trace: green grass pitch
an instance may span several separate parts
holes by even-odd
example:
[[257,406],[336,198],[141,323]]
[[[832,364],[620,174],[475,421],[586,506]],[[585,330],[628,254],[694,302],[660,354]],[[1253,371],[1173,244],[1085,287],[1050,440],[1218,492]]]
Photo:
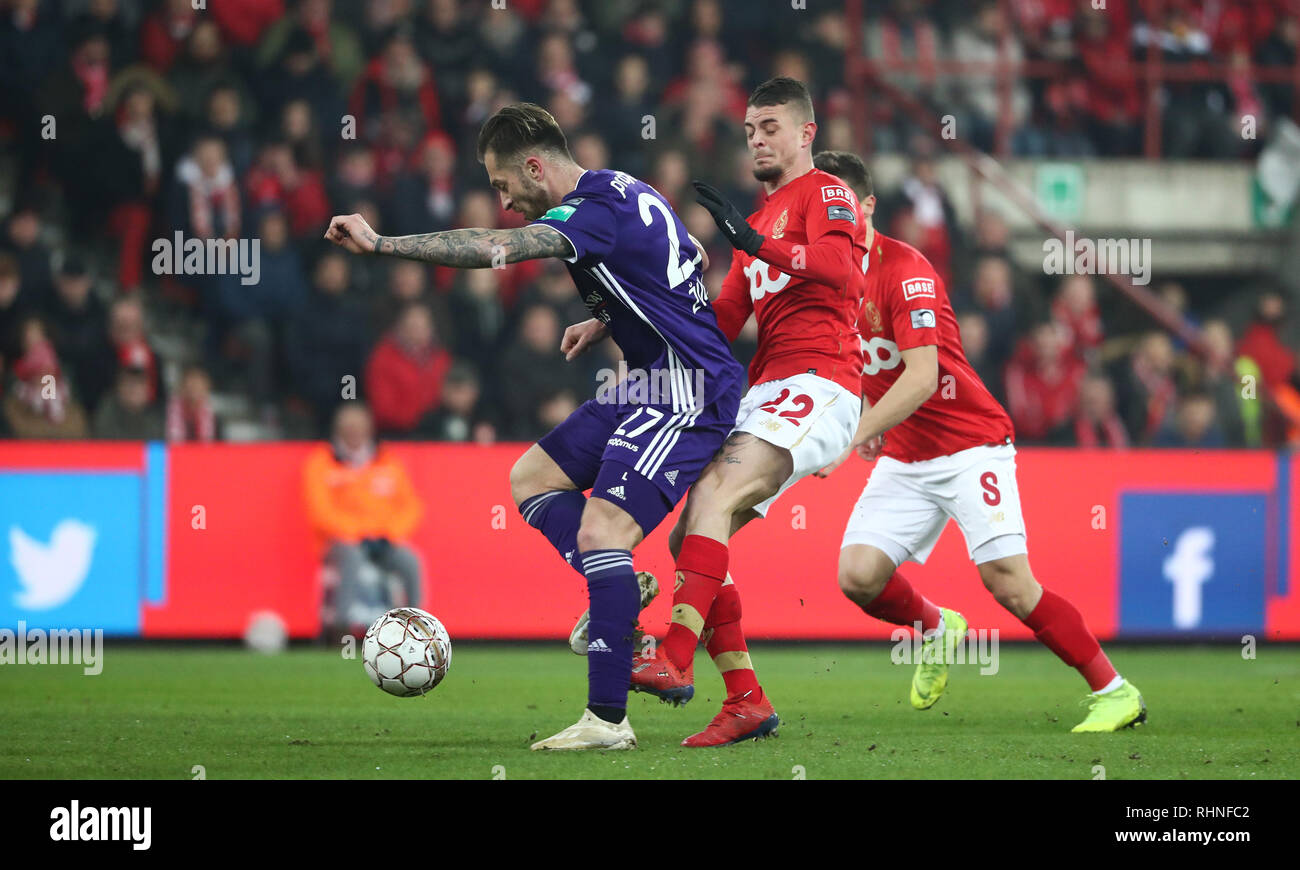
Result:
[[913,711],[906,700],[911,667],[892,664],[887,645],[760,645],[751,651],[760,675],[783,720],[779,737],[713,750],[685,750],[678,741],[704,726],[717,711],[722,683],[701,651],[697,659],[697,698],[678,710],[645,695],[630,696],[630,714],[641,745],[633,753],[530,753],[530,740],[552,734],[576,720],[585,697],[585,663],[559,643],[548,645],[457,645],[449,678],[428,697],[398,700],[371,686],[358,660],[319,648],[298,648],[270,657],[231,647],[113,645],[105,648],[103,673],[91,678],[72,665],[0,665],[0,778],[188,778],[231,779],[266,778],[800,778],[1012,778],[1095,779],[1148,778],[1231,779],[1300,778],[1300,647],[1262,645],[1255,660],[1244,660],[1238,647],[1110,646],[1111,659],[1142,689],[1151,715],[1147,725],[1114,735],[1071,735],[1086,688],[1075,674],[1037,646],[1005,645],[997,675],[981,676],[977,664],[955,666],[947,695],[930,712]]

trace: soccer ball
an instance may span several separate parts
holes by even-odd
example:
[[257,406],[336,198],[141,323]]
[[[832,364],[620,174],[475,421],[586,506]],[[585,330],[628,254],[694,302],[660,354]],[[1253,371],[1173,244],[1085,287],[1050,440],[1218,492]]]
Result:
[[401,697],[422,695],[436,687],[446,675],[450,667],[452,652],[450,637],[441,622],[431,614],[421,609],[407,607],[390,610],[372,624],[364,635],[362,656],[364,669],[373,683],[386,692]]

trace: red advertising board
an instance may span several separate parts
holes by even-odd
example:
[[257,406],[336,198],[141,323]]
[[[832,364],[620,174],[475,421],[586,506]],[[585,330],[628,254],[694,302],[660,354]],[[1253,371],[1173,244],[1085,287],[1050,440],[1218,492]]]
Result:
[[[143,635],[158,637],[221,637],[241,634],[251,612],[267,609],[279,611],[295,636],[310,636],[319,630],[318,558],[302,510],[301,466],[309,444],[182,446],[170,448],[165,597],[144,609]],[[1300,487],[1295,467],[1272,453],[1164,451],[1105,452],[1023,449],[1018,454],[1018,474],[1028,530],[1031,564],[1036,577],[1074,602],[1100,637],[1114,637],[1119,630],[1121,496],[1124,492],[1265,493],[1275,506],[1260,522],[1271,523],[1267,611],[1268,637],[1300,639],[1300,579],[1296,512],[1279,503]],[[586,605],[584,582],[519,515],[509,498],[508,472],[523,446],[397,444],[391,448],[406,463],[426,508],[413,542],[425,563],[425,606],[439,616],[457,638],[562,638]],[[855,459],[827,480],[804,480],[782,497],[765,520],[753,523],[733,540],[731,568],[743,596],[746,629],[753,639],[888,638],[889,628],[863,616],[837,589],[836,562],[845,520],[871,468]],[[970,562],[960,533],[951,523],[927,564],[902,569],[928,597],[963,611],[975,627],[998,628],[1005,639],[1030,637],[1025,627],[991,600]],[[675,515],[636,549],[636,564],[666,579],[673,575],[665,538]],[[660,596],[644,619],[655,632],[668,621],[669,596]]]

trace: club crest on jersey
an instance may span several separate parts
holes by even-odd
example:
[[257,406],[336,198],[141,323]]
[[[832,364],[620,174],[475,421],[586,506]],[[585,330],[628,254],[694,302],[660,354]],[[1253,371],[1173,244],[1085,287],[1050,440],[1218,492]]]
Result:
[[924,296],[935,297],[935,283],[933,279],[919,277],[906,280],[902,282],[902,286],[905,300],[910,300],[914,298]]
[[771,233],[771,238],[776,239],[782,239],[788,222],[788,208],[781,213],[781,214],[773,225]]
[[855,201],[852,194],[846,187],[839,185],[830,185],[821,187],[822,199],[824,203],[831,202],[837,200],[843,201],[851,206]]
[[870,331],[874,333],[879,333],[883,331],[883,319],[881,314],[873,301],[867,301],[865,307],[865,314],[870,327]]

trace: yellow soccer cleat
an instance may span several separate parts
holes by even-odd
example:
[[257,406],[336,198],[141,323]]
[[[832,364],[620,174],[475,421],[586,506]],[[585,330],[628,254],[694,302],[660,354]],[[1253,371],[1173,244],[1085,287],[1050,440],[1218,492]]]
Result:
[[1102,695],[1092,694],[1083,700],[1090,706],[1088,716],[1080,723],[1071,729],[1071,733],[1108,732],[1115,732],[1127,727],[1135,727],[1145,722],[1147,715],[1145,704],[1139,690],[1126,680],[1117,689]]
[[956,646],[963,641],[968,630],[968,623],[962,615],[951,609],[941,608],[944,629],[941,636],[937,633],[924,641],[921,648],[920,658],[912,679],[910,698],[912,706],[919,710],[929,709],[939,700],[947,686],[949,668],[954,659]]

